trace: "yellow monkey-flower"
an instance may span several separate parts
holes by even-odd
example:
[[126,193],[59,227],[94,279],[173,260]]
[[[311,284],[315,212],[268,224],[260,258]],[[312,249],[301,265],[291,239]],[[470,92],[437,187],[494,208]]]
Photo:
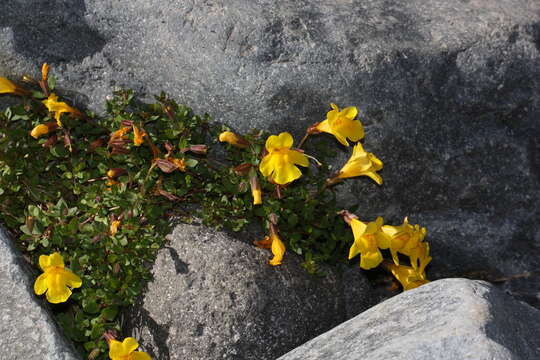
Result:
[[139,345],[137,341],[131,337],[127,337],[122,342],[115,340],[110,340],[109,345],[109,355],[110,359],[115,360],[151,360],[151,357],[145,352],[135,351]]
[[382,169],[383,163],[371,153],[365,152],[361,144],[359,143],[354,146],[352,155],[348,162],[343,166],[338,175],[337,178],[347,178],[359,176],[367,176],[374,180],[377,184],[381,185],[383,181],[382,177],[376,172]]
[[373,222],[365,223],[357,219],[351,219],[350,224],[354,237],[354,242],[349,251],[349,260],[359,254],[361,255],[360,263],[360,267],[367,270],[378,266],[383,260],[382,255],[379,248],[385,249],[388,248],[389,243],[388,238],[381,230],[383,223],[383,217],[379,217]]
[[268,153],[262,160],[260,164],[259,169],[264,176],[270,181],[282,185],[287,184],[299,178],[302,174],[296,165],[307,167],[309,164],[308,158],[301,152],[296,150],[292,150],[293,139],[290,133],[283,132],[277,136],[273,134],[268,138],[265,145]]
[[340,111],[337,105],[332,103],[331,105],[332,110],[327,113],[327,119],[317,124],[313,128],[315,132],[325,132],[334,135],[339,142],[345,146],[349,146],[347,139],[356,142],[364,137],[364,130],[362,125],[359,120],[354,120],[358,113],[357,107],[347,107]]
[[[425,267],[429,264],[432,259],[429,255],[429,244],[423,242],[422,251],[419,255],[419,265],[415,267],[401,265],[397,265],[393,263],[386,264],[386,268],[391,272],[402,285],[404,290],[409,290],[417,287],[429,282],[430,281],[426,278]],[[417,262],[412,262],[412,258],[411,261],[413,265]]]
[[413,268],[418,269],[417,262],[425,251],[426,244],[422,242],[426,235],[427,231],[425,227],[421,227],[418,225],[412,225],[408,223],[408,218],[406,217],[402,225],[396,226],[384,225],[381,230],[390,238],[390,242],[389,246],[392,257],[395,264],[399,266],[398,252],[410,257]]
[[55,113],[55,119],[59,127],[62,127],[61,118],[62,113],[70,113],[74,114],[81,115],[80,111],[76,109],[71,107],[64,102],[59,102],[57,96],[53,93],[45,100],[43,100],[43,104],[46,106],[49,111]]
[[39,265],[44,272],[36,280],[34,284],[34,290],[37,295],[41,295],[46,292],[46,297],[49,302],[54,303],[58,303],[65,302],[70,296],[72,292],[71,292],[70,288],[77,288],[81,286],[82,282],[80,278],[69,270],[64,269],[64,262],[62,256],[56,252],[48,256],[46,255],[41,255],[39,259]]

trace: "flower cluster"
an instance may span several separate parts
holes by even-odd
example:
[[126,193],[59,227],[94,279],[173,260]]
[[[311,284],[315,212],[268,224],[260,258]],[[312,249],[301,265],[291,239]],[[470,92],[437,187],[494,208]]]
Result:
[[[356,215],[344,210],[340,213],[351,228],[354,236],[354,242],[349,251],[349,260],[360,254],[360,267],[367,270],[377,267],[383,262],[382,250],[389,250],[394,263],[386,262],[382,265],[393,274],[406,291],[428,282],[425,273],[425,268],[432,259],[429,255],[429,244],[423,241],[426,235],[426,228],[409,224],[407,217],[400,226],[384,225],[384,219],[379,217],[373,222],[361,222]],[[398,254],[409,256],[410,266],[401,265]]]

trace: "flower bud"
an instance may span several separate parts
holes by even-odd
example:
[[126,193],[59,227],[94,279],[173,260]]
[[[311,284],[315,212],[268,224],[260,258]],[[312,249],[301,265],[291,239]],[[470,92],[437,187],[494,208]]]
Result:
[[57,128],[58,128],[58,126],[56,122],[51,122],[44,124],[40,124],[33,128],[31,132],[30,131],[30,135],[36,139],[43,135],[44,135]]
[[199,154],[203,155],[207,153],[207,146],[203,144],[198,144],[200,145],[191,145],[188,147],[188,151],[198,154]]
[[337,214],[342,216],[344,220],[347,224],[350,224],[352,219],[358,219],[358,216],[355,215],[346,210],[342,210],[337,213]]
[[226,132],[222,132],[219,136],[219,141],[222,142],[226,142],[233,146],[240,148],[246,148],[249,146],[249,142],[247,140],[240,136],[234,133],[229,131],[224,131]]
[[256,174],[251,176],[250,177],[250,185],[253,198],[253,203],[254,205],[258,205],[262,204],[262,193],[260,183],[259,183],[257,175]]
[[49,67],[47,63],[43,63],[42,68],[42,81],[45,82],[46,82],[48,78],[49,68]]
[[124,169],[120,168],[113,168],[107,171],[107,175],[110,179],[114,179],[118,177],[127,173],[128,172]]

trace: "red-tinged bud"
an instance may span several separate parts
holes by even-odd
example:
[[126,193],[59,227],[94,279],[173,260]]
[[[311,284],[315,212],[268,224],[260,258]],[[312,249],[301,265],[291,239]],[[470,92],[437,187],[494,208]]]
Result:
[[178,167],[174,162],[164,159],[156,159],[155,162],[158,167],[164,172],[166,173],[170,173],[177,169],[178,169]]
[[205,154],[206,154],[208,149],[206,145],[202,144],[198,144],[200,145],[191,145],[188,147],[188,151],[198,154],[204,155]]
[[238,186],[238,191],[239,193],[243,193],[246,192],[249,186],[249,183],[246,181],[241,181]]
[[167,191],[160,189],[156,192],[158,192],[158,194],[163,196],[167,198],[168,200],[173,201],[179,201],[180,199],[179,197]]
[[253,166],[251,163],[243,163],[245,164],[241,164],[233,168],[233,170],[237,175],[242,176],[246,176],[249,174],[250,170]]
[[49,69],[49,67],[47,63],[43,63],[42,68],[42,80],[43,82],[47,81],[48,77]]
[[106,340],[108,344],[113,340],[116,340],[116,333],[114,330],[110,329],[104,333],[102,337]]
[[122,120],[121,123],[122,126],[127,127],[132,127],[133,125],[133,121],[129,120]]
[[68,132],[65,132],[64,135],[63,139],[64,141],[64,146],[68,148],[71,153],[72,150],[72,142],[71,137],[70,137]]
[[99,348],[94,348],[89,354],[87,359],[90,360],[94,360],[99,356],[100,352],[101,352]]
[[351,220],[354,219],[358,219],[358,216],[355,215],[346,210],[342,210],[337,213],[337,214],[342,216],[344,220],[347,224],[350,224]]

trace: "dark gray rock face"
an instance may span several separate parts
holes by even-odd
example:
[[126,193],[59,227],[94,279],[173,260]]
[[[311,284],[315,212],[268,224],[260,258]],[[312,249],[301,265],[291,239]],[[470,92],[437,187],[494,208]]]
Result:
[[340,273],[328,268],[328,276],[320,278],[307,274],[300,264],[299,258],[293,254],[286,254],[283,264],[275,268],[265,265],[271,253],[218,231],[195,225],[178,225],[173,233],[168,246],[160,250],[157,261],[153,268],[154,281],[150,282],[141,304],[126,312],[126,330],[141,340],[145,349],[156,359],[265,359],[272,360],[310,339],[330,329],[373,305],[372,295],[369,284],[360,271]]
[[42,359],[47,360],[74,360],[82,358],[74,350],[71,343],[67,341],[55,324],[51,315],[45,308],[42,300],[38,299],[33,293],[33,282],[35,278],[18,251],[14,248],[12,241],[2,229],[0,229],[0,286],[0,346],[2,353],[0,357],[4,359],[17,360]]
[[[143,92],[156,93],[162,89],[186,103],[241,131],[256,127],[278,132],[288,130],[298,139],[309,124],[322,120],[332,101],[342,106],[357,105],[366,130],[365,148],[384,161],[383,177],[386,184],[379,188],[368,179],[353,180],[344,185],[344,205],[360,202],[359,217],[371,220],[380,215],[395,225],[405,217],[428,228],[434,260],[430,269],[432,278],[461,275],[474,271],[502,277],[540,269],[540,42],[540,3],[536,0],[454,0],[422,1],[352,0],[279,2],[268,0],[204,0],[60,1],[17,0],[0,4],[0,76],[35,72],[42,61],[51,61],[62,85],[74,102],[99,110],[105,97],[115,85],[129,86]],[[506,282],[505,288],[539,307],[540,280],[538,276]],[[348,155],[344,150],[336,160],[339,167]]]
[[460,279],[446,279],[434,282],[404,293],[377,305],[354,318],[279,358],[279,360],[357,360],[383,360],[387,359],[414,360],[448,359],[509,360],[540,359],[540,312],[527,304],[517,301],[485,282]]

